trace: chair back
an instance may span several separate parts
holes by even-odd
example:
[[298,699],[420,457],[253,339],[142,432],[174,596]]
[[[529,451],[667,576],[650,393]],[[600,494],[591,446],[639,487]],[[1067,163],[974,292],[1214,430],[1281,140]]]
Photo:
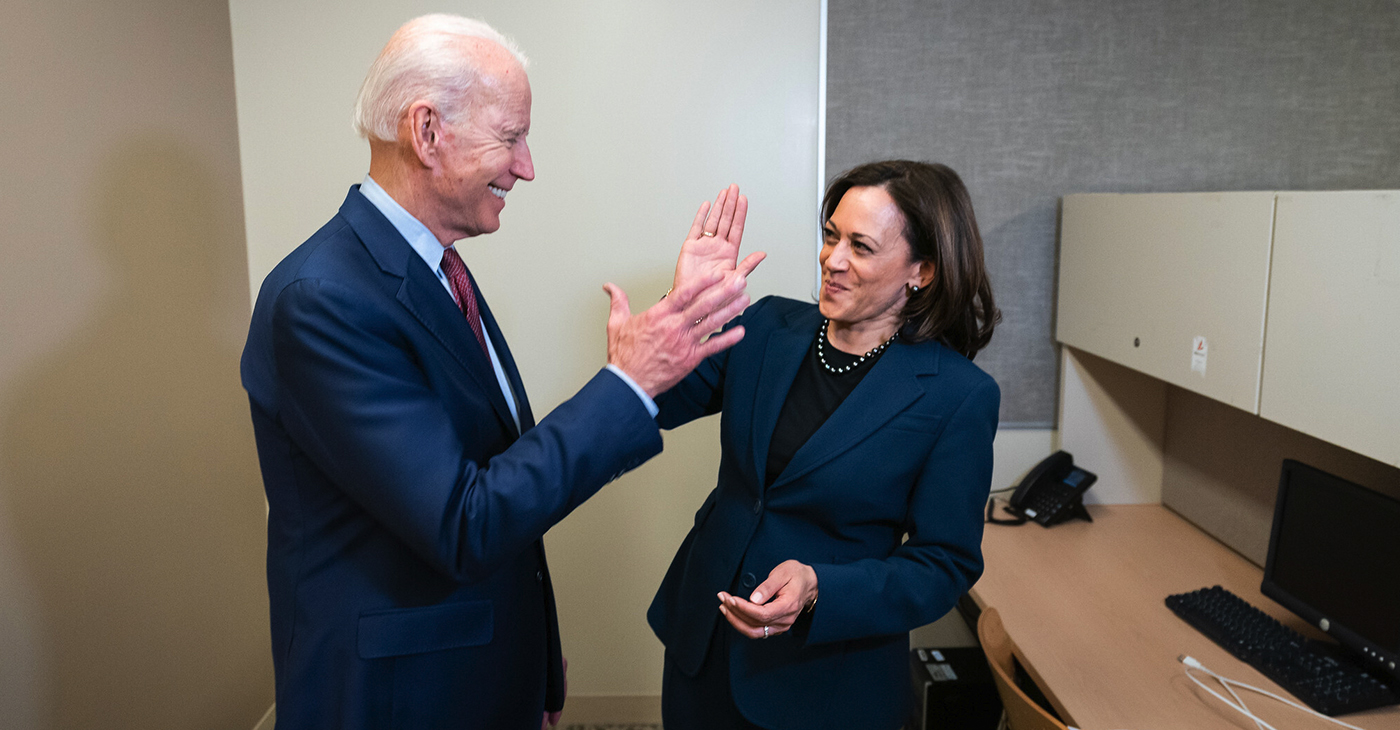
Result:
[[995,608],[987,607],[982,611],[977,624],[978,637],[991,669],[998,693],[1004,705],[1008,730],[1067,730],[1066,726],[1026,695],[1016,684],[1013,654],[1016,650]]

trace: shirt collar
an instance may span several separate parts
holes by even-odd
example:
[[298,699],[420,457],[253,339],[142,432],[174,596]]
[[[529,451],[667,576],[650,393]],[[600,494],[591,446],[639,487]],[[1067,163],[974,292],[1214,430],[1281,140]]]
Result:
[[440,266],[444,248],[438,240],[424,224],[410,214],[367,174],[360,187],[360,191],[390,222],[439,279],[443,278]]

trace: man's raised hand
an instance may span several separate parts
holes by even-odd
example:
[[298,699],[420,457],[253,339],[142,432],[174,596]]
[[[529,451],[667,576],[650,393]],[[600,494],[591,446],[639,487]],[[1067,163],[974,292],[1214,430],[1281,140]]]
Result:
[[719,334],[709,335],[741,312],[749,303],[745,278],[753,266],[749,266],[722,275],[712,272],[677,288],[655,305],[640,314],[632,315],[626,293],[611,282],[603,287],[612,300],[607,329],[608,341],[608,362],[622,370],[652,398],[671,388],[708,356],[732,346],[743,338],[743,327],[737,326]]

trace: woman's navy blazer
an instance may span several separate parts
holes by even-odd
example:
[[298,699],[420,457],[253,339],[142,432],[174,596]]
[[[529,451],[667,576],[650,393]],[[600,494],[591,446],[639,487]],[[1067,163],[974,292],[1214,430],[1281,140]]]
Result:
[[[737,707],[754,722],[776,728],[895,728],[905,716],[909,692],[907,631],[943,616],[981,574],[982,511],[989,492],[1000,395],[995,381],[961,355],[936,342],[893,342],[857,387],[797,453],[771,486],[763,487],[770,441],[783,403],[823,319],[815,305],[771,296],[752,305],[735,323],[746,327],[741,343],[704,361],[692,374],[658,399],[660,425],[668,429],[720,411],[722,452],[717,485],[701,506],[648,612],[648,621],[681,671],[692,675],[701,668],[713,630],[729,631],[731,688]],[[719,617],[717,592],[733,590],[744,596],[788,558],[812,565],[818,577],[819,602],[791,631],[763,641],[744,638]]]

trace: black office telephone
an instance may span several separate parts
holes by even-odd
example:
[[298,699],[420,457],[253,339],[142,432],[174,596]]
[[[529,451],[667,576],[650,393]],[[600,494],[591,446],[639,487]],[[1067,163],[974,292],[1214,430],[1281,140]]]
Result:
[[1018,486],[1004,509],[1014,519],[998,519],[993,517],[994,503],[989,499],[987,507],[987,522],[1016,525],[1035,520],[1045,528],[1076,517],[1093,522],[1083,505],[1082,495],[1097,479],[1096,475],[1074,465],[1071,454],[1062,450],[1049,456],[1030,471]]

